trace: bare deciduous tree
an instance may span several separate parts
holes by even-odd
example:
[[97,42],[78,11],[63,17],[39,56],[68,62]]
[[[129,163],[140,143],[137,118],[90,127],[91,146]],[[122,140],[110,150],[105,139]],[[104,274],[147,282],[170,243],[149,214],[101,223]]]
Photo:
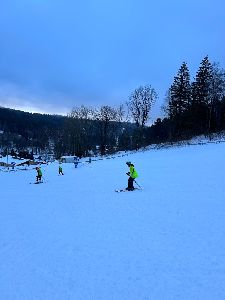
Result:
[[94,109],[91,108],[83,105],[79,106],[81,107],[74,107],[70,113],[68,115],[66,130],[68,134],[68,139],[67,144],[70,145],[70,153],[76,154],[79,155],[86,155],[86,153],[90,147],[90,136],[92,132],[93,125],[92,121],[94,118]]
[[157,94],[155,90],[150,86],[152,85],[148,85],[144,86],[141,86],[133,91],[134,92],[130,95],[129,100],[127,103],[129,109],[132,115],[134,121],[138,127],[144,127],[146,123],[149,119],[152,106],[157,98]]
[[119,122],[121,117],[121,111],[113,107],[107,106],[109,105],[105,105],[100,107],[100,109],[96,111],[95,118],[95,119],[99,121],[100,126],[101,146],[101,154],[104,155],[106,151],[106,147],[109,142],[112,142],[113,124],[113,122]]
[[90,120],[93,119],[94,114],[94,110],[93,108],[82,105],[79,107],[74,107],[68,116],[76,119]]

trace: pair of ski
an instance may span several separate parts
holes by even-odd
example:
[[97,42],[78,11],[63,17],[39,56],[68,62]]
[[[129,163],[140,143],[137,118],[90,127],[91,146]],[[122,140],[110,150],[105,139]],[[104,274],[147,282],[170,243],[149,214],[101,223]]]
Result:
[[30,184],[40,184],[45,182],[42,181],[38,181],[34,182],[30,182]]
[[131,192],[137,190],[141,190],[141,188],[134,188],[134,190],[121,189],[117,189],[114,191],[119,193],[122,192]]

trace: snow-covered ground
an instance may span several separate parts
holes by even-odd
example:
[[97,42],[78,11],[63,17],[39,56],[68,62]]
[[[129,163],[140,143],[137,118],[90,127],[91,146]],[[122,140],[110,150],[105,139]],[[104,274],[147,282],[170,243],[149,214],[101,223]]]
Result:
[[[201,300],[225,300],[225,143],[198,146],[194,146],[145,151],[114,159],[106,159],[83,165],[75,169],[73,164],[63,164],[65,176],[58,176],[58,165],[54,163],[43,167],[44,184],[28,184],[35,181],[36,171],[0,172],[1,193],[0,198],[0,299],[9,300],[111,300],[174,299]],[[143,187],[142,191],[115,193],[114,189],[125,187],[127,181],[125,161],[133,161],[139,174],[138,183]]]

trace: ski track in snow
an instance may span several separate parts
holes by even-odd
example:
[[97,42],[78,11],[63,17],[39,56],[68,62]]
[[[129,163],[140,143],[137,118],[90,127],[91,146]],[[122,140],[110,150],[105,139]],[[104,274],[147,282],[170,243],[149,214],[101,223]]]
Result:
[[[225,299],[225,186],[224,182],[225,164],[224,158],[225,144],[212,144],[211,145],[183,147],[134,153],[126,157],[93,162],[77,169],[71,164],[63,164],[64,176],[58,176],[58,165],[54,163],[43,167],[43,176],[46,184],[28,184],[35,181],[36,171],[1,172],[0,225],[0,299],[9,300],[41,300],[52,299],[105,300],[180,299],[197,300],[201,299],[218,300]],[[126,160],[133,161],[139,174],[137,181],[144,190],[124,193],[115,193],[115,189],[127,187]]]

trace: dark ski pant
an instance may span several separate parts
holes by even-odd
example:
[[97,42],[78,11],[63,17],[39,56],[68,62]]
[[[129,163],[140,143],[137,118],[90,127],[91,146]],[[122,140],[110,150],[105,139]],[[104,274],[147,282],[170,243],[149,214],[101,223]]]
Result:
[[133,190],[134,188],[133,184],[134,182],[134,178],[130,177],[128,179],[128,190]]
[[36,177],[36,181],[41,181],[42,177],[42,175],[37,175]]

